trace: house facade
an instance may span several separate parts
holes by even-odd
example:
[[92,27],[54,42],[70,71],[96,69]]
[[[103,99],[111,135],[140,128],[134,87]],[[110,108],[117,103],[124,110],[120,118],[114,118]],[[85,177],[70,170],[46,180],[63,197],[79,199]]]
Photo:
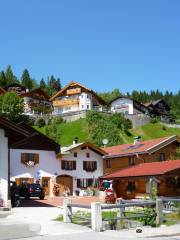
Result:
[[102,111],[105,104],[105,103],[95,92],[88,88],[87,88],[79,83],[72,81],[61,90],[54,95],[54,96],[49,99],[53,102],[52,103],[54,109],[53,114],[55,115],[59,115],[81,111],[86,111],[90,110],[95,109]]
[[5,119],[1,118],[0,119],[0,206],[7,206],[9,197],[9,184],[10,164],[10,154],[9,154],[11,146],[17,141],[20,141],[28,136],[28,132],[15,124]]
[[168,160],[172,158],[173,154],[175,154],[177,150],[179,147],[179,139],[175,136],[169,136],[171,137],[167,137],[150,140],[144,141],[135,140],[133,144],[126,144],[109,147],[104,148],[104,151],[108,153],[107,154],[103,156],[104,175],[105,174],[106,174],[114,172],[114,171],[126,168],[142,163],[162,161]]
[[53,194],[53,188],[55,181],[57,175],[60,174],[60,162],[56,156],[60,151],[60,145],[56,143],[44,135],[27,125],[22,123],[18,125],[29,133],[27,138],[13,144],[10,149],[10,177],[11,181],[15,181],[17,185],[24,183],[34,183],[39,182],[43,186],[45,190],[45,194],[52,196]]
[[22,85],[17,83],[15,83],[5,87],[5,91],[8,92],[16,92],[24,101],[24,114],[27,115],[31,115],[43,113],[51,113],[51,102],[49,101],[49,97],[45,91],[43,89],[39,88],[38,88],[31,90],[28,89]]
[[125,115],[130,115],[147,114],[148,116],[149,112],[149,111],[147,107],[140,103],[132,99],[127,97],[128,96],[121,96],[123,97],[119,97],[111,101],[110,104],[111,112],[116,113],[121,113]]
[[88,142],[84,143],[75,143],[69,147],[65,147],[61,149],[61,154],[59,155],[60,163],[60,169],[61,175],[57,176],[56,181],[60,186],[60,191],[59,195],[63,195],[67,190],[70,194],[74,194],[78,191],[79,193],[82,190],[86,189],[91,186],[97,186],[98,178],[103,175],[103,161],[102,157],[105,153],[103,150]]
[[113,186],[116,192],[118,197],[121,197],[127,199],[147,197],[151,197],[152,192],[152,188],[155,188],[158,196],[165,196],[169,197],[179,196],[180,192],[180,160],[169,160],[171,161],[166,161],[146,163],[142,163],[138,165],[116,171],[110,174],[103,176],[103,180],[107,179],[109,180],[113,180]]
[[170,122],[174,122],[174,120],[170,113],[171,109],[170,107],[165,100],[161,99],[158,100],[149,102],[150,103],[145,103],[144,106],[146,106],[149,110],[152,116],[159,116],[161,119],[161,121]]

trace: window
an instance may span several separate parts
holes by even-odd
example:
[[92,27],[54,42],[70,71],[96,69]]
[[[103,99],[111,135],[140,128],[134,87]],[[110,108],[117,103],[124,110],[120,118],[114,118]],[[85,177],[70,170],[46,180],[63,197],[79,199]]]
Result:
[[84,105],[81,106],[83,110],[84,106]]
[[76,161],[70,161],[62,160],[61,163],[61,169],[64,170],[76,170]]
[[165,161],[165,153],[160,153],[159,161],[160,160],[161,161]]
[[77,188],[86,188],[92,186],[97,186],[98,184],[98,180],[96,179],[91,178],[89,179],[85,179],[81,178],[83,179],[77,179]]
[[106,159],[105,162],[105,167],[107,168],[111,168],[112,167],[112,163],[111,159]]
[[31,166],[29,165],[33,166],[39,163],[39,154],[31,153],[21,153],[21,163],[25,164],[26,165]]
[[89,109],[89,105],[87,105],[87,109]]
[[135,165],[135,158],[133,157],[129,157],[129,166],[131,166]]
[[87,171],[88,172],[92,172],[96,170],[97,168],[97,162],[95,161],[83,161],[83,170]]
[[90,153],[88,151],[86,154],[87,159],[88,158],[90,158]]
[[77,157],[77,152],[73,152],[75,153],[73,154],[76,159]]
[[136,187],[135,182],[129,181],[128,183],[127,190],[128,192],[132,192],[136,190]]
[[87,100],[89,97],[89,95],[87,95]]

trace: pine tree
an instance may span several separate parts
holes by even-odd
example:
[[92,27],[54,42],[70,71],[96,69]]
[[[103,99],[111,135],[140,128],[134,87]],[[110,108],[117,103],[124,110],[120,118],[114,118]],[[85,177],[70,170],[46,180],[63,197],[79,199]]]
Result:
[[44,88],[46,88],[46,84],[43,78],[40,80],[40,88],[46,89]]
[[27,89],[31,90],[33,86],[33,82],[31,78],[30,79],[30,75],[27,69],[25,69],[22,74],[21,81],[22,85],[26,87]]
[[6,85],[12,84],[18,82],[18,80],[16,76],[14,75],[10,65],[8,65],[8,66],[5,73],[6,81]]
[[1,71],[0,74],[0,87],[5,87],[7,84],[6,77],[4,71]]

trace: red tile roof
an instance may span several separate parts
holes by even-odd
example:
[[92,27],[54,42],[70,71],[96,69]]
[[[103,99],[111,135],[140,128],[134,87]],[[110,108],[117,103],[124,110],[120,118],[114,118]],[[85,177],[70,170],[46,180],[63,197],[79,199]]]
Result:
[[169,137],[165,137],[151,140],[145,141],[141,141],[135,144],[126,144],[109,147],[103,148],[104,151],[107,152],[107,155],[105,155],[105,158],[112,157],[112,156],[117,157],[122,156],[133,155],[138,154],[151,153],[151,151],[155,151],[155,150],[165,146],[170,143],[176,141],[176,136],[167,136]]
[[139,164],[135,166],[116,171],[110,174],[105,175],[101,178],[105,179],[122,178],[131,177],[150,176],[154,176],[163,175],[168,173],[174,170],[180,169],[180,160],[170,160],[168,161],[159,162],[145,163]]

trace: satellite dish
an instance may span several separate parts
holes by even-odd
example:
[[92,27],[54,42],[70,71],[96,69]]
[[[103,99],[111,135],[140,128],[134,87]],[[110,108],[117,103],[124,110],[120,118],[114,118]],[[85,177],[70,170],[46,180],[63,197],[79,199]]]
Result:
[[102,141],[103,145],[107,145],[108,143],[108,139],[103,139]]

